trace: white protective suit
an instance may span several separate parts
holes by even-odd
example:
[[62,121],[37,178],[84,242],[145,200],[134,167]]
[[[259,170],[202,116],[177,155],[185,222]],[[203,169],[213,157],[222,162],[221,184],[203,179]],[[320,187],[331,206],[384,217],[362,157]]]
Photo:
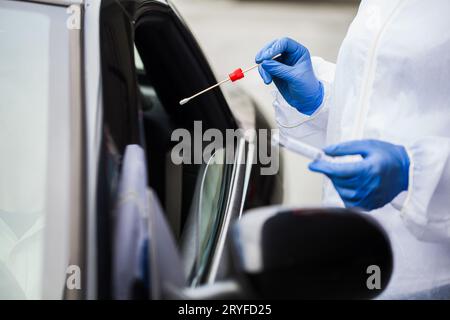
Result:
[[[450,284],[450,44],[450,1],[446,0],[363,0],[358,13],[349,30],[340,50],[336,66],[319,58],[313,58],[314,71],[325,87],[325,98],[323,103],[311,117],[303,115],[289,105],[277,91],[274,103],[278,125],[283,134],[319,147],[355,139],[376,139],[406,146],[411,161],[409,189],[383,208],[370,212],[383,226],[391,238],[394,254],[394,272],[389,285],[382,298],[414,297],[414,294]],[[324,189],[324,206],[344,206],[331,182],[327,179]]]

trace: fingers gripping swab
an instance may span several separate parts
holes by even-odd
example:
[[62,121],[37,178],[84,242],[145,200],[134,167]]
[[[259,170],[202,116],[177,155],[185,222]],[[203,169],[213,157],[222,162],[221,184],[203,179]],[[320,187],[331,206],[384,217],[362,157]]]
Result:
[[[178,103],[181,105],[183,105],[187,103],[191,100],[217,87],[229,81],[234,82],[243,78],[244,78],[245,74],[250,71],[258,67],[259,65],[260,64],[256,64],[244,70],[240,68],[236,69],[236,70],[229,74],[229,77],[221,81],[216,84],[201,91],[197,93],[190,97],[183,99]],[[275,56],[271,59],[276,59],[280,57],[282,55],[280,54],[279,54]]]

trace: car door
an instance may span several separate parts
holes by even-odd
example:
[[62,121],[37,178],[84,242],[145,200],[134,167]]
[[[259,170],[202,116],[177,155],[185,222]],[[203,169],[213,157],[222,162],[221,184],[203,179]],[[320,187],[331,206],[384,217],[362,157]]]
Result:
[[[173,131],[180,129],[194,134],[196,124],[201,123],[202,130],[215,129],[224,134],[227,129],[237,129],[237,124],[220,90],[200,99],[189,108],[179,108],[178,101],[185,95],[214,81],[214,77],[202,53],[189,31],[169,5],[159,1],[138,1],[133,3],[104,0],[100,14],[100,29],[103,105],[102,141],[99,165],[97,199],[97,236],[98,256],[97,281],[99,298],[111,298],[112,250],[114,220],[112,216],[118,180],[121,174],[121,162],[126,146],[132,144],[139,145],[146,150],[148,181],[162,205],[169,226],[179,247],[185,248],[186,237],[198,237],[198,219],[192,218],[207,215],[215,217],[214,228],[201,235],[210,244],[205,252],[195,252],[203,257],[206,262],[197,276],[186,277],[186,285],[195,285],[215,281],[218,275],[227,273],[219,270],[225,251],[227,232],[231,222],[239,217],[244,199],[249,167],[245,163],[247,143],[238,137],[232,146],[234,155],[232,161],[220,168],[219,190],[220,196],[216,211],[203,214],[201,210],[205,178],[214,169],[206,163],[184,163],[176,166],[170,157],[174,143],[171,138]],[[187,230],[195,230],[194,234],[185,237],[181,234],[189,234]],[[202,140],[201,150],[205,147]]]
[[[144,1],[134,10],[135,30],[135,43],[138,55],[142,63],[142,69],[138,71],[140,88],[143,99],[145,139],[148,148],[149,174],[150,185],[155,188],[165,208],[168,219],[182,252],[184,266],[187,279],[187,285],[194,286],[213,282],[227,274],[225,247],[229,226],[233,220],[238,219],[243,207],[251,164],[248,166],[248,144],[243,137],[236,137],[232,144],[226,144],[209,159],[203,159],[203,163],[185,163],[175,166],[170,158],[174,143],[170,137],[175,130],[186,130],[194,139],[200,122],[202,130],[215,129],[225,137],[226,131],[239,129],[237,123],[220,90],[204,96],[185,107],[180,107],[178,103],[182,98],[216,81],[208,64],[194,38],[172,7],[161,2],[153,1]],[[231,150],[234,158],[229,163],[225,161],[225,154]],[[155,171],[161,177],[156,181],[151,177]],[[207,146],[202,140],[202,150]],[[218,165],[213,162],[221,158]],[[157,155],[165,154],[159,160]]]

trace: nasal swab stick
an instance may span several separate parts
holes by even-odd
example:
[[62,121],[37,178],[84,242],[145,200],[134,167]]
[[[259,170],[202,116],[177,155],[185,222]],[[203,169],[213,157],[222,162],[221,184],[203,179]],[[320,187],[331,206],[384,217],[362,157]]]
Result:
[[[229,77],[219,82],[214,85],[203,90],[197,93],[190,97],[183,99],[178,103],[181,105],[183,105],[187,103],[191,100],[225,83],[230,81],[234,82],[243,78],[244,78],[245,74],[246,73],[258,67],[259,65],[260,64],[256,64],[244,70],[240,68],[236,69],[236,70],[229,74]],[[281,54],[278,54],[272,58],[272,60],[277,58],[281,56]]]

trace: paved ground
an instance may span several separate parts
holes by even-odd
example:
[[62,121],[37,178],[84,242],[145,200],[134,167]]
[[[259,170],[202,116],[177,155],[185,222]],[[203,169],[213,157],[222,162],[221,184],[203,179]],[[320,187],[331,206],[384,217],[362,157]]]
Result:
[[[278,37],[288,36],[298,40],[308,47],[313,55],[318,55],[334,62],[337,56],[340,44],[352,19],[356,13],[357,8],[356,4],[318,4],[313,2],[305,3],[301,2],[216,0],[172,0],[197,38],[212,66],[218,78],[222,78],[237,67],[253,65],[255,53],[267,42]],[[321,192],[321,177],[311,173],[307,169],[308,160],[289,152],[285,152],[285,183],[284,187],[286,204],[309,205],[316,205],[320,202]],[[274,126],[271,92],[272,88],[264,85],[255,71],[236,85],[250,94],[258,102],[266,116]],[[225,90],[235,90],[228,86]]]

